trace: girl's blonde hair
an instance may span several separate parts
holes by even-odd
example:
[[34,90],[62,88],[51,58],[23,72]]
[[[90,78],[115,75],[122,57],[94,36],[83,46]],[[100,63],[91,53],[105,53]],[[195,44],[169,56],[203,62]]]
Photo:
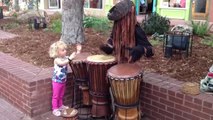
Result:
[[56,42],[51,45],[49,49],[49,55],[51,58],[55,58],[58,57],[58,49],[67,49],[67,46],[65,42],[64,44],[64,42],[60,40]]

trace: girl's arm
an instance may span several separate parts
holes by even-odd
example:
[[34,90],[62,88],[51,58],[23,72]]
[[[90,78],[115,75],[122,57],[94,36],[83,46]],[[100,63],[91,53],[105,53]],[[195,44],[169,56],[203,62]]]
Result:
[[67,59],[63,59],[63,60],[59,58],[56,58],[54,61],[54,63],[60,66],[64,66],[68,64],[69,62],[69,60]]
[[70,61],[71,60],[75,58],[76,54],[76,52],[74,52],[68,57],[66,58],[68,59],[64,59],[56,58],[54,61],[54,63],[60,66],[62,66],[67,65]]

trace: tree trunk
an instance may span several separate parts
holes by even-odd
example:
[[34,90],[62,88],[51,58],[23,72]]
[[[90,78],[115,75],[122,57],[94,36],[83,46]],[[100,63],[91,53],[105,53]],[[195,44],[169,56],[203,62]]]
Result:
[[65,42],[69,44],[83,43],[82,42],[84,41],[83,24],[83,0],[64,0],[63,6],[62,17],[62,34],[61,39]]

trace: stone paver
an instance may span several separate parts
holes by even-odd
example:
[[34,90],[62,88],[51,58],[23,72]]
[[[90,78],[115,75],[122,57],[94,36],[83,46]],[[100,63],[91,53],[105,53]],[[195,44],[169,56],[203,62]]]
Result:
[[27,116],[12,105],[5,101],[4,99],[0,98],[0,120],[32,120],[31,118]]
[[0,30],[0,40],[7,39],[11,39],[12,38],[17,37],[17,35],[7,32]]
[[[12,105],[10,104],[6,101],[0,97],[0,120],[62,120],[62,117],[55,117],[54,114],[53,116],[51,111],[35,117],[33,118],[31,118],[23,113]],[[142,120],[150,120],[149,118],[145,117],[143,117]]]

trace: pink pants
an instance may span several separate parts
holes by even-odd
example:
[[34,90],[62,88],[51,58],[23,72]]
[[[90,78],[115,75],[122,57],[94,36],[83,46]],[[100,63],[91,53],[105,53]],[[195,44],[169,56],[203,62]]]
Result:
[[53,111],[55,109],[57,109],[63,105],[63,99],[65,91],[65,87],[66,85],[67,84],[63,83],[52,82],[53,95],[52,96],[52,107]]

